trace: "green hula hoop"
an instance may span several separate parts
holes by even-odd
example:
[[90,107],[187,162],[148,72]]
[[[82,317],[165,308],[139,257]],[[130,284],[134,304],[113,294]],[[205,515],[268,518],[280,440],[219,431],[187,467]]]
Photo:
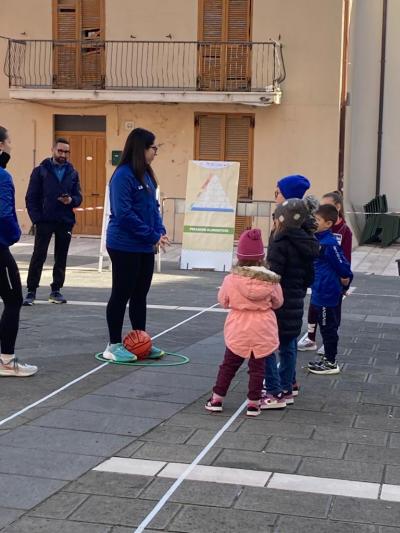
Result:
[[111,364],[130,366],[139,366],[158,367],[177,366],[185,364],[191,361],[187,356],[180,354],[165,351],[165,355],[176,357],[178,360],[169,362],[160,362],[160,359],[156,360],[146,360],[130,362],[119,362],[106,359],[102,357],[102,352],[95,354],[95,358],[99,361],[104,362]]

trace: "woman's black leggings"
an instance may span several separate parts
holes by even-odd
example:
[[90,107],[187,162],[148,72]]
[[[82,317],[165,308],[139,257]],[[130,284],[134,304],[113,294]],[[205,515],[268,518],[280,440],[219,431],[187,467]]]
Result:
[[120,343],[122,339],[122,330],[126,306],[129,300],[129,316],[133,330],[146,330],[146,298],[151,285],[154,267],[154,253],[128,252],[119,251],[107,248],[112,264],[112,290],[110,299],[107,306],[107,321],[109,330],[110,344]]
[[14,354],[15,348],[15,344],[18,332],[20,311],[23,299],[21,282],[18,267],[13,257],[8,248],[2,248],[0,251],[0,296],[4,304],[4,309],[0,321],[0,335],[1,353],[5,355],[10,355]]

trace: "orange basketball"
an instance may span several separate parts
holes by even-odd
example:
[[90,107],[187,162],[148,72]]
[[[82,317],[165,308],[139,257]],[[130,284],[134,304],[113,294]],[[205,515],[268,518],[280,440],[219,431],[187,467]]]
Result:
[[125,348],[132,353],[137,356],[138,360],[144,359],[150,354],[152,347],[152,341],[150,337],[147,332],[140,330],[132,330],[124,337],[123,342]]

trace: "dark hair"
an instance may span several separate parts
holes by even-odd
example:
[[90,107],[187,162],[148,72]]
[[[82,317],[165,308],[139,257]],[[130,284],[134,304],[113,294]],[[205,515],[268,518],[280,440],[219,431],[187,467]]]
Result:
[[242,260],[238,259],[237,264],[237,266],[242,267],[261,266],[267,267],[266,266],[266,264],[265,259],[255,260]]
[[2,126],[0,126],[0,142],[4,142],[8,137],[8,130]]
[[343,198],[342,194],[338,191],[334,191],[327,193],[321,198],[331,198],[335,205],[339,203],[339,217],[343,219],[345,218],[344,214],[343,205]]
[[320,216],[323,220],[332,222],[332,226],[336,224],[339,216],[339,214],[335,206],[333,205],[327,204],[325,205],[321,205],[316,212],[316,215]]
[[59,137],[55,139],[54,143],[54,147],[59,143],[70,145],[70,142],[64,138],[60,137]]
[[135,176],[142,184],[146,188],[145,176],[146,172],[150,177],[155,187],[157,187],[157,181],[154,173],[150,165],[146,161],[144,152],[154,144],[155,136],[152,132],[141,128],[135,128],[127,137],[118,168],[122,165],[128,164],[133,171]]

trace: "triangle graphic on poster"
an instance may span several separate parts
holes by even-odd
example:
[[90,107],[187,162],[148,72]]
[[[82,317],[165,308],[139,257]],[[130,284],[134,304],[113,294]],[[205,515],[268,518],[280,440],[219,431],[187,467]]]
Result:
[[203,185],[195,201],[191,204],[190,211],[206,211],[229,212],[234,212],[234,208],[231,203],[217,175],[210,175]]

